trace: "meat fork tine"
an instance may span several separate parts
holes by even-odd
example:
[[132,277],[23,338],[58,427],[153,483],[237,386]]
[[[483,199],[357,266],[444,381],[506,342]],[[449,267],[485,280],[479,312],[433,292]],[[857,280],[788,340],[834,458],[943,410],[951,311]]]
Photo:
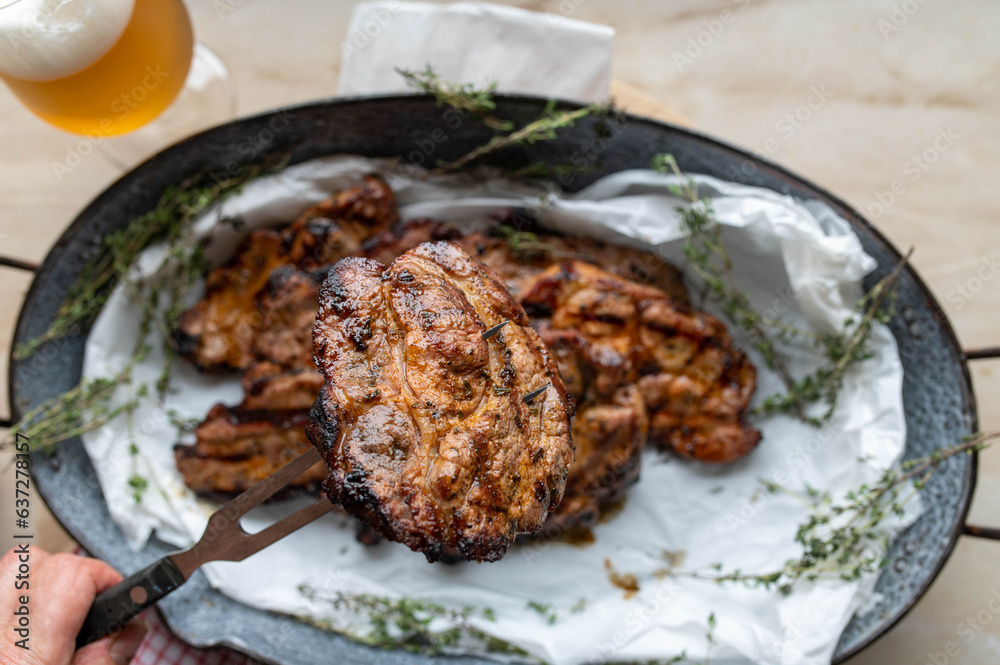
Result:
[[318,450],[312,448],[281,469],[233,499],[213,513],[200,540],[189,549],[169,555],[130,576],[99,594],[90,609],[76,640],[77,649],[122,628],[142,610],[152,605],[183,584],[197,568],[210,561],[241,561],[332,510],[335,505],[324,497],[254,534],[248,534],[240,524],[240,518],[294,480],[322,459]]
[[213,521],[232,521],[237,522],[244,515],[283,488],[315,464],[323,460],[317,449],[312,448],[282,468],[234,498],[213,513],[209,521],[208,529],[212,529]]

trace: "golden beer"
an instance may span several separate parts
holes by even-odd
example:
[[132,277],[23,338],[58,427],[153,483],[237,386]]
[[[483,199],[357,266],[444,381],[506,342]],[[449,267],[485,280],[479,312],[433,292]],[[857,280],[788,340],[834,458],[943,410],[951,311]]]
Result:
[[[194,44],[190,21],[181,0],[135,0],[130,17],[120,37],[103,55],[79,71],[48,80],[35,80],[14,76],[0,64],[0,77],[31,111],[52,125],[77,133],[104,136],[124,133],[144,125],[166,109],[183,88],[190,67]],[[55,48],[60,44],[35,40],[38,49]],[[82,4],[91,0],[71,0]]]

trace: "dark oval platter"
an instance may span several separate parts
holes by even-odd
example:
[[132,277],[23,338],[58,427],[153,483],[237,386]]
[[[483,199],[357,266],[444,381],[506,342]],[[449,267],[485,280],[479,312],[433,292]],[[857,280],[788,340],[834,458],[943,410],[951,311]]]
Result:
[[[290,153],[290,164],[337,153],[396,158],[429,165],[458,157],[489,140],[494,133],[473,119],[456,124],[432,98],[420,95],[337,99],[277,110],[210,129],[161,152],[118,180],[84,209],[51,250],[31,286],[16,326],[15,345],[43,334],[87,261],[99,250],[102,238],[153,206],[164,189],[205,171],[224,177],[246,164],[257,164]],[[768,188],[799,200],[821,200],[852,225],[866,251],[878,261],[879,267],[866,281],[866,289],[890,271],[902,256],[881,234],[846,203],[802,178],[745,151],[690,130],[630,115],[622,126],[598,138],[597,120],[588,119],[560,132],[558,139],[493,154],[485,163],[516,169],[541,161],[557,165],[587,158],[596,168],[564,179],[561,187],[574,192],[604,175],[625,169],[648,167],[655,154],[672,152],[683,171]],[[966,362],[948,320],[917,274],[908,266],[898,284],[898,310],[890,325],[898,344],[905,371],[903,393],[907,427],[906,458],[922,457],[936,448],[957,442],[977,429],[975,403]],[[165,622],[185,641],[200,647],[228,645],[263,661],[291,665],[378,663],[406,665],[433,662],[433,656],[375,649],[283,616],[244,606],[213,590],[199,571],[186,585],[159,603]],[[937,576],[962,530],[976,478],[976,456],[953,456],[934,474],[923,494],[925,513],[894,542],[877,583],[878,603],[848,624],[836,649],[835,663],[850,657],[884,633],[912,607]],[[124,572],[132,572],[167,554],[172,548],[154,538],[140,553],[133,552],[110,518],[93,469],[79,438],[60,444],[55,454],[33,454],[34,480],[55,515],[84,548]],[[13,418],[79,382],[87,330],[46,344],[25,360],[10,359],[10,393]],[[497,114],[523,123],[535,118],[547,104],[545,99],[497,95]],[[448,658],[451,663],[485,663],[478,658]]]

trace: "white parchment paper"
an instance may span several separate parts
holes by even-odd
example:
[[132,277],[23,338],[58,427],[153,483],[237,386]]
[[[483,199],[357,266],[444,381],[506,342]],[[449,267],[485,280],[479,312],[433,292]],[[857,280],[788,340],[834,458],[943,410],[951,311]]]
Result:
[[420,70],[429,64],[443,80],[475,83],[481,87],[494,82],[501,91],[593,102],[606,100],[610,90],[613,28],[569,18],[577,6],[550,14],[481,2],[459,2],[443,4],[390,0],[362,3],[355,9],[342,47],[337,95],[355,95],[413,91],[396,71],[397,67]]
[[[214,563],[204,569],[214,587],[248,605],[327,621],[343,631],[364,631],[364,621],[301,594],[302,583],[326,597],[341,592],[427,599],[457,608],[468,605],[493,608],[497,621],[475,621],[477,627],[555,665],[572,665],[597,659],[620,660],[665,659],[684,650],[694,659],[705,655],[707,618],[714,611],[718,623],[712,663],[828,664],[841,631],[855,611],[869,600],[874,579],[799,584],[791,595],[678,577],[659,578],[664,551],[683,553],[685,571],[721,562],[726,570],[768,573],[799,553],[792,537],[808,510],[793,498],[759,492],[759,478],[799,489],[806,483],[837,496],[898,461],[904,447],[905,431],[901,393],[902,369],[892,335],[881,325],[873,333],[874,357],[849,370],[833,421],[819,431],[780,415],[762,422],[763,442],[751,455],[729,466],[705,465],[647,450],[639,483],[631,489],[621,514],[593,529],[597,541],[585,547],[550,541],[512,549],[502,561],[490,564],[432,565],[403,546],[387,542],[369,550],[355,542],[353,526],[343,517],[328,516],[241,563]],[[345,156],[309,161],[253,183],[197,222],[199,232],[208,233],[222,216],[243,216],[251,228],[282,222],[371,171],[384,173],[399,198],[402,217],[432,216],[464,225],[510,205],[534,208],[545,224],[563,231],[647,247],[682,266],[682,242],[671,177],[643,169],[616,173],[573,195],[562,195],[499,179],[475,183],[455,176],[427,181],[399,176],[389,162]],[[822,330],[841,324],[858,296],[860,280],[875,265],[845,222],[820,203],[804,205],[770,191],[694,176],[703,195],[711,197],[740,282],[758,311],[773,310],[794,323]],[[155,530],[161,539],[185,547],[199,537],[214,506],[200,500],[184,487],[171,453],[178,436],[160,406],[145,401],[130,422],[139,454],[129,455],[129,422],[125,417],[83,436],[113,517],[135,548]],[[138,312],[119,287],[94,325],[87,346],[83,377],[111,376],[128,361],[137,332]],[[241,396],[238,376],[207,377],[182,362],[175,369],[166,406],[186,417],[202,418],[214,402],[237,403]],[[607,578],[604,561],[638,578],[641,592],[629,599]],[[287,501],[251,515],[252,531],[303,505],[303,501]],[[221,226],[213,235],[212,254],[219,261],[229,255],[241,235]],[[759,372],[756,401],[780,389],[779,379],[749,350]],[[819,362],[813,350],[793,350],[795,373],[805,373]],[[160,365],[155,353],[135,370],[136,382],[154,381]],[[136,504],[126,481],[136,472],[150,481],[141,503]],[[558,617],[554,624],[525,606],[532,601],[551,604]],[[146,250],[136,269],[150,271],[162,247]],[[894,530],[914,519],[919,507],[914,505]]]

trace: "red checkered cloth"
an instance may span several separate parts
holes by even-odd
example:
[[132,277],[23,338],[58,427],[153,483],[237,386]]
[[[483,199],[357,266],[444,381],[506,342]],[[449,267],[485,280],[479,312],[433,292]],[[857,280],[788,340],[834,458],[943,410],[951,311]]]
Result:
[[150,626],[149,631],[132,661],[130,665],[249,665],[252,661],[243,654],[224,648],[205,650],[193,647],[176,638],[163,623],[156,611],[146,611],[141,616]]

